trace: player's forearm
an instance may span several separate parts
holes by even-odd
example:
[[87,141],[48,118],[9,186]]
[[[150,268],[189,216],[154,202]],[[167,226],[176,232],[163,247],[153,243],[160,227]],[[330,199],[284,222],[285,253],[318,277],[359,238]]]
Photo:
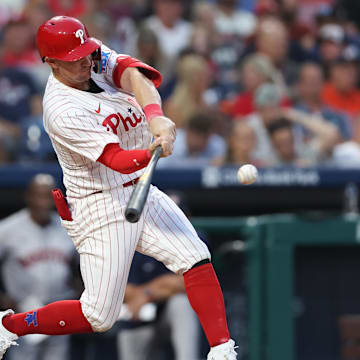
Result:
[[149,150],[125,150],[120,148],[119,144],[113,143],[115,144],[109,144],[105,147],[103,152],[97,161],[110,168],[115,171],[125,174],[129,174],[139,170],[143,168],[148,164],[151,157],[151,154]]
[[144,108],[150,104],[157,104],[161,106],[161,99],[159,94],[152,81],[150,80],[144,75],[136,68],[127,68],[124,72],[122,76],[121,83],[123,88],[131,91],[134,95],[138,103]]
[[185,291],[183,277],[179,275],[171,274],[167,274],[156,278],[153,280],[141,286],[143,291],[148,295],[150,301],[161,301],[167,299],[172,296],[178,293]]

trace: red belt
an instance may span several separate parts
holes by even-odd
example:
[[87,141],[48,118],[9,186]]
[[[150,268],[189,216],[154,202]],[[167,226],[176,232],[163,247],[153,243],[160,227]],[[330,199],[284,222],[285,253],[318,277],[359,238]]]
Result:
[[132,186],[138,183],[139,179],[139,178],[140,177],[136,178],[127,182],[122,185],[124,188],[127,187]]

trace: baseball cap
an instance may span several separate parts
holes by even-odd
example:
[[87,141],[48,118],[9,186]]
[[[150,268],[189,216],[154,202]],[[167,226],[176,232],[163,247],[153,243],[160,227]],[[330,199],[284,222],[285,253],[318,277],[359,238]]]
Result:
[[349,45],[344,49],[339,57],[332,62],[332,65],[339,65],[352,63],[356,63],[360,62],[360,50],[357,46],[353,45]]
[[343,28],[339,25],[337,24],[326,24],[321,27],[319,31],[319,39],[322,41],[330,41],[337,44],[343,44],[345,41],[345,32]]
[[360,52],[358,47],[354,45],[348,45],[343,51],[340,58],[341,59],[344,61],[349,62],[358,62],[360,59]]
[[341,167],[360,167],[360,145],[352,141],[349,141],[338,145],[334,148],[333,155],[332,159],[335,165]]
[[271,83],[265,83],[258,88],[255,93],[254,99],[254,103],[257,107],[268,106],[278,106],[280,103],[281,98],[280,93],[280,92],[277,86]]

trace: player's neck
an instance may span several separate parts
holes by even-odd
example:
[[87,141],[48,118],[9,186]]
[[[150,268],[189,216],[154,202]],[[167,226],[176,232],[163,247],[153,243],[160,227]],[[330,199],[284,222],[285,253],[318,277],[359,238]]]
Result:
[[85,91],[90,89],[90,84],[89,80],[87,80],[83,82],[76,82],[76,83],[69,80],[54,72],[54,77],[59,81],[65,85],[73,88]]

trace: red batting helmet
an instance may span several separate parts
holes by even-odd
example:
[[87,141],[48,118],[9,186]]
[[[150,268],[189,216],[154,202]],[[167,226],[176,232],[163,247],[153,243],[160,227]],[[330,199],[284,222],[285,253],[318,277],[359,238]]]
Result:
[[37,34],[37,45],[40,55],[43,60],[47,57],[65,61],[75,61],[91,54],[101,46],[101,42],[98,40],[89,36],[88,32],[84,24],[75,18],[66,16],[56,16],[47,21],[39,27]]

